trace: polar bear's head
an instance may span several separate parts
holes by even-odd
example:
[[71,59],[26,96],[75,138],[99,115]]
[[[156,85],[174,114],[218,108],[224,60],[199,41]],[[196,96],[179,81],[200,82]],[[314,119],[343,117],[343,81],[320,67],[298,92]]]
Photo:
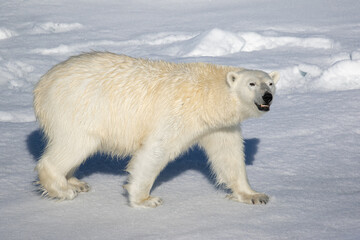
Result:
[[268,73],[262,71],[256,70],[247,70],[245,69],[238,72],[229,72],[227,75],[227,83],[230,88],[235,92],[240,99],[242,103],[245,103],[249,108],[253,115],[258,116],[265,112],[270,110],[270,106],[276,89],[275,86],[278,81],[280,76],[278,72],[274,72]]

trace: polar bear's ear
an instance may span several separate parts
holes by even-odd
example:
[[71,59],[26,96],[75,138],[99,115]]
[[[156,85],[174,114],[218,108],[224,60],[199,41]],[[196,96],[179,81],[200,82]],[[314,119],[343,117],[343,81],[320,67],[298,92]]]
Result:
[[235,72],[228,72],[227,75],[227,83],[230,88],[232,88],[239,78],[239,75]]
[[268,75],[271,77],[275,84],[276,85],[280,78],[280,76],[279,72],[275,71],[273,72],[272,72]]

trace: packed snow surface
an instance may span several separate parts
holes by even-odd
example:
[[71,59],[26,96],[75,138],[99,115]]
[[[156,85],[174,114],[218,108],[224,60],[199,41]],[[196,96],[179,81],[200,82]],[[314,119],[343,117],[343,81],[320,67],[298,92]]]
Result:
[[[284,0],[164,1],[81,1],[16,1],[0,2],[0,239],[283,239],[360,239],[360,40],[360,2],[356,0],[337,1],[319,0],[290,1]],[[92,191],[82,194],[72,201],[57,202],[41,198],[34,183],[37,175],[33,170],[45,145],[34,116],[32,104],[32,91],[39,78],[54,65],[70,56],[89,51],[108,51],[139,57],[179,62],[208,62],[270,71],[277,70],[282,75],[271,111],[261,118],[246,121],[242,126],[245,139],[247,169],[251,185],[258,191],[267,193],[271,198],[267,206],[250,206],[225,199],[226,189],[216,188],[204,154],[196,147],[169,165],[157,179],[151,194],[162,197],[165,203],[156,209],[138,210],[129,207],[122,185],[126,180],[125,166],[128,159],[120,160],[98,154],[90,158],[77,172],[77,176],[91,185]]]

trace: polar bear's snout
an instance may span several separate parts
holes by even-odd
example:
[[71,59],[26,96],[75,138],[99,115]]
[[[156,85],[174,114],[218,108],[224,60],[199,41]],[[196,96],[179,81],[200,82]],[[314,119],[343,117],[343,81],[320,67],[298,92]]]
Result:
[[270,106],[273,98],[273,96],[270,92],[266,91],[262,97],[261,97],[263,101],[264,102],[260,104],[255,102],[256,107],[257,105],[258,110],[263,111],[268,111],[270,110]]
[[264,99],[265,104],[270,104],[271,100],[272,102],[273,97],[271,93],[269,92],[265,92],[265,93],[262,97],[263,101]]

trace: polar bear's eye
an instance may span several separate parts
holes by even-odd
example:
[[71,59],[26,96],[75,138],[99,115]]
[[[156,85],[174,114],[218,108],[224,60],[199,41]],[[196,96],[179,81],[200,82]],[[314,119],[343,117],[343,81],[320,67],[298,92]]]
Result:
[[272,86],[273,84],[274,83],[269,83],[269,86]]
[[249,83],[249,85],[253,87],[254,85],[255,87],[255,83]]

